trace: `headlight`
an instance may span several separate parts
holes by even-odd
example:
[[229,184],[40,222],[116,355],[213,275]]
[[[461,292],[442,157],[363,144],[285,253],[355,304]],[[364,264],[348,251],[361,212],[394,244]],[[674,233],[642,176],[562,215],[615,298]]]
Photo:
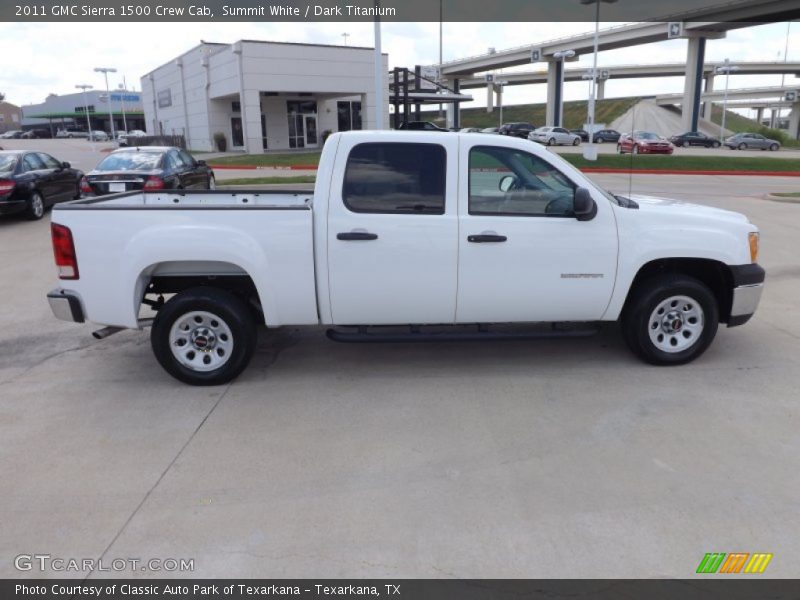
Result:
[[748,235],[750,254],[752,264],[757,262],[759,247],[759,239],[760,237],[758,232],[750,232]]

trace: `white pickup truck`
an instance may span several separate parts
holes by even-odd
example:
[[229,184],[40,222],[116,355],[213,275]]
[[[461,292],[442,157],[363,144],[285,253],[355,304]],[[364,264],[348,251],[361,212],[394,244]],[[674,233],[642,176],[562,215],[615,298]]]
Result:
[[[670,365],[688,362],[701,354],[713,340],[719,323],[741,325],[753,315],[760,298],[765,274],[757,261],[759,233],[743,214],[656,198],[627,198],[607,193],[562,159],[537,144],[507,136],[370,131],[333,134],[324,146],[313,193],[257,191],[135,191],[59,204],[52,211],[52,237],[61,286],[47,295],[54,314],[61,319],[106,325],[100,336],[120,328],[142,328],[145,304],[156,310],[151,333],[152,348],[160,364],[174,377],[191,384],[218,384],[231,380],[243,370],[254,353],[256,326],[329,325],[328,336],[339,341],[404,341],[499,337],[580,335],[598,321],[620,321],[624,338],[635,353],[650,363]],[[513,323],[551,323],[550,329],[525,326],[527,333],[513,330]]]

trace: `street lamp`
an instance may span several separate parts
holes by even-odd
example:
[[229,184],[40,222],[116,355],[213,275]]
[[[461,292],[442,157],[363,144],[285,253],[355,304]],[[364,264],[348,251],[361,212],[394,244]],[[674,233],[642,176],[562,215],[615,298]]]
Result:
[[552,57],[561,62],[557,71],[556,94],[556,117],[554,125],[558,127],[562,126],[563,114],[563,94],[564,72],[564,65],[563,63],[566,59],[574,57],[576,53],[570,49],[568,50],[553,52]]
[[723,65],[717,66],[714,72],[720,74],[725,72],[725,86],[723,104],[723,109],[720,130],[720,139],[724,141],[724,135],[726,116],[726,110],[728,93],[729,75],[732,72],[738,71],[740,67],[730,64],[729,58],[726,58]]
[[110,95],[110,90],[108,82],[108,73],[115,73],[117,72],[116,68],[97,67],[93,71],[103,73],[105,78],[106,88],[108,96],[109,112],[110,123],[111,129],[111,135],[112,139],[115,139],[115,131],[113,117],[112,107]]
[[597,160],[597,149],[594,142],[595,114],[595,107],[597,71],[597,61],[599,45],[599,36],[600,6],[601,2],[610,3],[614,3],[618,0],[579,0],[581,4],[585,5],[596,4],[595,21],[594,47],[593,54],[593,66],[591,75],[590,94],[588,106],[588,115],[589,143],[584,149],[584,157],[588,160]]
[[128,129],[127,126],[126,118],[124,101],[124,97],[126,92],[125,85],[121,83],[118,87],[121,93],[120,95],[121,101],[122,113],[124,130],[127,134]]
[[502,126],[503,124],[503,86],[507,85],[509,81],[503,80],[501,81],[495,81],[494,85],[498,86],[499,92],[498,100],[499,110],[499,125]]
[[91,137],[91,126],[88,107],[88,103],[86,93],[86,89],[93,89],[93,85],[84,84],[80,84],[75,86],[77,89],[81,89],[83,93],[84,104],[84,108],[87,122],[87,132]]

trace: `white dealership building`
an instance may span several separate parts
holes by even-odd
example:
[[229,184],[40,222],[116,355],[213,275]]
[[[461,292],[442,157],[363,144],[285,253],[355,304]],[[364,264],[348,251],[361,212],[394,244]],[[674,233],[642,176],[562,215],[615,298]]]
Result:
[[[195,150],[215,150],[214,137],[221,133],[225,137],[228,149],[257,153],[269,149],[321,148],[324,132],[375,128],[375,73],[373,48],[241,40],[231,44],[204,42],[142,77],[142,96],[147,132],[153,134],[179,134],[185,136],[189,148]],[[382,128],[389,127],[388,82],[384,82],[381,102],[384,106]],[[388,72],[388,57],[384,53],[382,73]]]

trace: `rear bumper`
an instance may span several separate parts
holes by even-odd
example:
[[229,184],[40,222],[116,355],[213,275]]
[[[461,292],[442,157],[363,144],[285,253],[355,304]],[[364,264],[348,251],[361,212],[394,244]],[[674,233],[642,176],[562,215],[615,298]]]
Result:
[[765,270],[758,264],[731,266],[731,272],[733,276],[734,284],[732,295],[731,313],[728,322],[728,327],[740,326],[750,320],[757,308],[763,291],[765,276]]
[[78,295],[73,292],[57,288],[46,295],[54,316],[62,320],[80,323],[85,321],[83,309]]
[[22,211],[26,208],[27,204],[27,200],[13,200],[9,201],[5,200],[0,200],[0,215],[10,214],[14,214]]

